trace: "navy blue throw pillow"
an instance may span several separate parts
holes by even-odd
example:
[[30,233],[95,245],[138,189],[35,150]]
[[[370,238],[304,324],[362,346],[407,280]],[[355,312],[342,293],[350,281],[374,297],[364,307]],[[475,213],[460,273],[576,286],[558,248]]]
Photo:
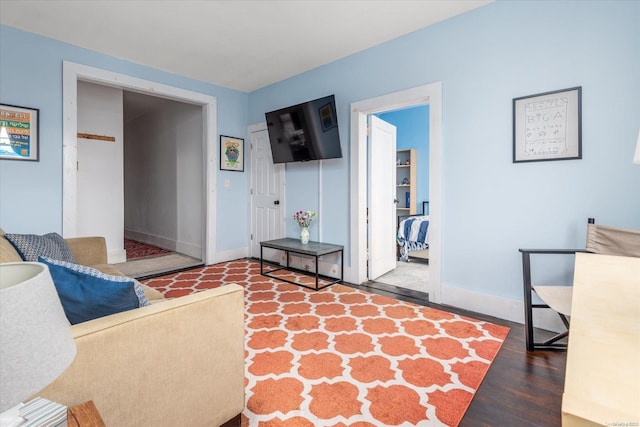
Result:
[[117,313],[137,308],[140,306],[132,279],[126,278],[118,278],[118,280],[109,280],[96,274],[97,270],[84,266],[62,262],[47,258],[39,257],[39,261],[47,265],[56,288],[66,315],[71,324],[75,324]]

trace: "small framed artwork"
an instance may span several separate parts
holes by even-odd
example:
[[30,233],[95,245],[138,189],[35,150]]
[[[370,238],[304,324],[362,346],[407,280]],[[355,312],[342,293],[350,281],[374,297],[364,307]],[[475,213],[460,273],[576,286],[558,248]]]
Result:
[[327,104],[319,108],[319,113],[321,121],[323,132],[325,132],[332,128],[336,126],[336,121],[334,112],[331,103],[327,103]]
[[220,138],[220,170],[235,171],[244,172],[244,139],[221,135]]
[[0,159],[13,160],[39,161],[39,109],[30,108],[10,105],[0,104]]
[[581,87],[575,87],[566,89],[532,95],[513,99],[513,163],[523,162],[582,159],[581,122]]

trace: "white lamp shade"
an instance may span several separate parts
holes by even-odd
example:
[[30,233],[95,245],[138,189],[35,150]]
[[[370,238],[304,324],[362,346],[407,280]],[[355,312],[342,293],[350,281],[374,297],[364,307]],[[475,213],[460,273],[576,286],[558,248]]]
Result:
[[69,367],[76,354],[76,347],[70,329],[70,325],[65,315],[47,266],[41,263],[25,262],[0,264],[0,413],[32,396],[50,383]]

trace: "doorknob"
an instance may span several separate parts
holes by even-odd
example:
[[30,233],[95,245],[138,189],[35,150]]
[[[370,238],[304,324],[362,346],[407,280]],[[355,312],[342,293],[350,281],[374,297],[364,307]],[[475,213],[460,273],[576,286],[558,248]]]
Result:
[[274,205],[279,205],[280,204],[279,200],[275,200],[274,203]]
[[393,202],[394,204],[398,204],[399,202],[399,200],[394,198]]

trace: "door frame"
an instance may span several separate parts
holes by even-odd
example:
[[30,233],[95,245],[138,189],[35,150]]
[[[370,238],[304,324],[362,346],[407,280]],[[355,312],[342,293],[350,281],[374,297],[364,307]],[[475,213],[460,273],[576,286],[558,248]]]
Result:
[[201,106],[203,113],[203,137],[204,205],[203,224],[204,238],[202,246],[202,260],[207,264],[215,264],[216,244],[215,226],[216,222],[216,176],[217,154],[215,138],[217,134],[217,101],[215,97],[109,71],[63,60],[63,220],[62,229],[64,237],[76,237],[77,231],[77,81],[83,81],[146,94]]
[[442,105],[442,82],[436,82],[425,85],[357,102],[351,104],[350,136],[351,144],[350,177],[351,185],[350,190],[352,195],[350,205],[351,220],[350,273],[349,282],[359,284],[367,282],[367,226],[366,222],[367,168],[367,115],[425,104],[430,105],[429,124],[429,206],[430,210],[429,249],[430,301],[438,303],[441,298],[441,236],[442,208],[441,185]]
[[[249,194],[248,201],[249,223],[247,239],[249,243],[248,253],[250,257],[252,256],[253,246],[253,241],[251,237],[256,235],[255,225],[253,220],[254,196],[252,192],[253,174],[255,173],[253,161],[254,157],[253,147],[251,137],[252,133],[262,131],[267,131],[267,126],[266,122],[261,122],[249,126],[247,133],[248,140],[251,145],[249,151],[250,155],[249,180]],[[275,164],[275,170],[281,169],[279,173],[280,177],[278,184],[280,195],[280,199],[281,213],[286,212],[286,174],[284,168],[286,166]],[[284,215],[280,217],[280,237],[284,237],[285,235]]]

